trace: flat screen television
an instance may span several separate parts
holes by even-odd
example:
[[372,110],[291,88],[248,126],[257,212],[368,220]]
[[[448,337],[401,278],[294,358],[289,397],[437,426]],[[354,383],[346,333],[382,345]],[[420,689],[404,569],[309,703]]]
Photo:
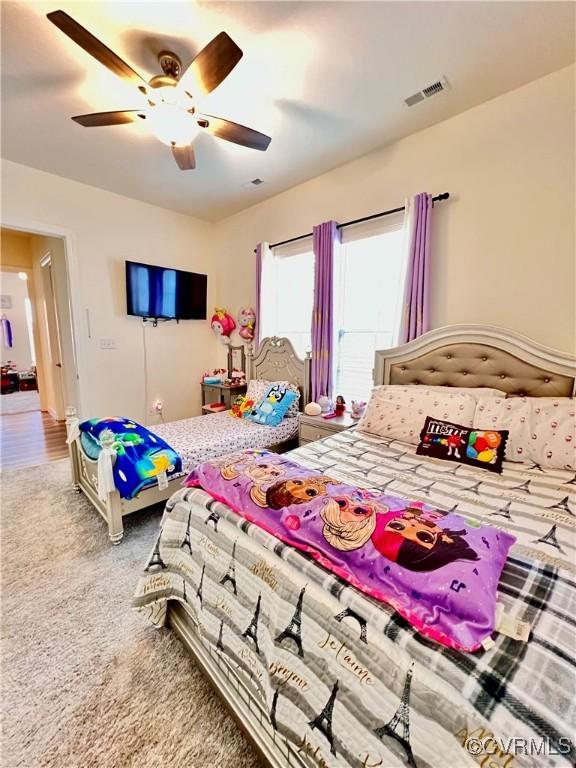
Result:
[[207,303],[207,275],[141,263],[126,261],[127,314],[152,319],[206,319]]

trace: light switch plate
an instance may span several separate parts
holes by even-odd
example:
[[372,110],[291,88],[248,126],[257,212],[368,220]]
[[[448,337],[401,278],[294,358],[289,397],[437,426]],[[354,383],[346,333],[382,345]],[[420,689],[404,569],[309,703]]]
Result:
[[100,338],[99,345],[101,350],[113,350],[117,349],[117,340],[114,338]]

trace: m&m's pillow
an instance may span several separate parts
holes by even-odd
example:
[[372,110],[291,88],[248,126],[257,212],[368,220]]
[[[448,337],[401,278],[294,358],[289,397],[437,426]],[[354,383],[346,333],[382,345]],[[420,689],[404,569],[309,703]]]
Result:
[[457,462],[498,472],[502,472],[502,463],[504,458],[508,434],[508,430],[482,430],[468,427],[441,420],[428,416],[420,435],[420,442],[416,450],[417,454],[445,460]]

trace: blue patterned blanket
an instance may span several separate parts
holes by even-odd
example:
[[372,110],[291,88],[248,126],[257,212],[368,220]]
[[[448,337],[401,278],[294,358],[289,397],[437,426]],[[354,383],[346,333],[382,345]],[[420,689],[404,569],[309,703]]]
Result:
[[82,448],[90,458],[97,460],[104,445],[110,445],[115,454],[113,469],[114,484],[123,499],[133,499],[144,489],[157,483],[163,479],[182,472],[182,462],[180,456],[161,438],[143,426],[132,420],[121,417],[110,417],[83,421],[79,425]]

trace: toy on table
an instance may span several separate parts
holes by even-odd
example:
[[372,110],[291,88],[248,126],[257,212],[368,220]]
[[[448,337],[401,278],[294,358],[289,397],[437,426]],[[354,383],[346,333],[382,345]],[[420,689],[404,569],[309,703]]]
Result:
[[256,315],[253,309],[248,307],[244,307],[239,310],[238,315],[239,334],[242,339],[248,341],[252,341],[254,337],[254,332],[256,320]]
[[346,404],[344,399],[342,395],[337,395],[336,402],[334,410],[337,416],[341,416],[345,414]]
[[222,384],[225,379],[227,375],[227,369],[221,368],[205,372],[202,377],[202,384]]
[[230,336],[236,327],[236,324],[232,316],[225,310],[216,308],[214,314],[211,319],[211,326],[213,330],[224,344],[230,344]]
[[241,386],[246,384],[246,376],[245,372],[237,369],[233,368],[230,375],[230,379],[233,386]]
[[366,406],[366,401],[359,401],[351,400],[351,418],[355,420],[359,420],[363,416]]
[[209,412],[216,413],[224,411],[228,409],[227,405],[222,402],[216,402],[205,405],[203,409]]
[[327,396],[322,396],[318,398],[318,404],[320,407],[322,413],[329,413],[332,408],[332,403]]

